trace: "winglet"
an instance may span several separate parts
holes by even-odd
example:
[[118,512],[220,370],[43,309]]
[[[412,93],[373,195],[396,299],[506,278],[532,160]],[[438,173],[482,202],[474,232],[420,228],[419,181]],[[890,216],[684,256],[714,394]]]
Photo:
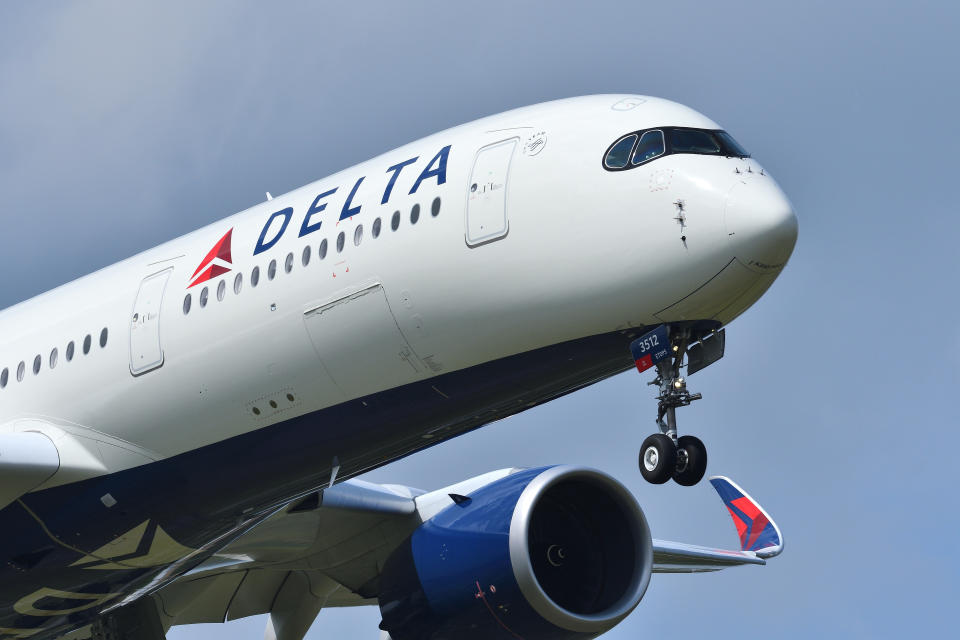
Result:
[[751,551],[761,558],[769,558],[779,555],[783,549],[783,538],[777,525],[761,506],[739,486],[727,477],[716,476],[709,478],[729,512],[738,531],[742,551]]

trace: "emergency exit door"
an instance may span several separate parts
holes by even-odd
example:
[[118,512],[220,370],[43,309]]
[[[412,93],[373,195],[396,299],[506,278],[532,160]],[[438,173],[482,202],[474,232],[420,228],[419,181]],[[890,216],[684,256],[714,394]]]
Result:
[[138,376],[162,366],[164,361],[160,330],[160,315],[164,291],[173,268],[148,276],[142,281],[137,296],[131,318],[130,333],[130,370],[132,375]]
[[509,225],[508,217],[507,184],[511,164],[518,140],[514,138],[483,147],[477,153],[469,182],[468,193],[466,229],[466,243],[472,247],[487,243],[506,236]]

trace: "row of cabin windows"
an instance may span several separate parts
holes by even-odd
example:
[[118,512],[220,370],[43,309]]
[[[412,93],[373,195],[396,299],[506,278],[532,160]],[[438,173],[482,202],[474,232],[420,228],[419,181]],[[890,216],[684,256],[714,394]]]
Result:
[[[50,352],[47,361],[50,370],[55,369],[59,361],[59,350],[55,347]],[[22,360],[17,367],[15,372],[16,382],[22,382],[26,376],[27,362]],[[11,373],[9,368],[4,368],[0,373],[0,389],[5,389],[10,381]],[[70,341],[67,345],[64,353],[66,362],[71,362],[74,358],[76,346],[74,341]],[[32,371],[34,375],[39,375],[43,365],[43,357],[38,353],[33,360]],[[81,348],[84,355],[89,354],[92,348],[93,340],[91,335],[87,334],[82,342]],[[108,340],[108,328],[102,328],[99,337],[99,344],[101,348],[105,348]]]
[[[301,265],[307,267],[312,260],[312,246],[306,245],[300,256]],[[355,227],[352,236],[354,245],[359,246],[363,240],[364,232],[363,223]],[[273,259],[267,266],[266,277],[268,281],[274,280],[277,274],[278,266],[277,260]],[[198,297],[198,303],[201,308],[205,308],[209,302],[210,292],[208,286],[204,286]],[[420,204],[414,204],[409,213],[410,224],[415,225],[420,219],[421,208]],[[294,253],[290,251],[283,262],[283,271],[288,274],[292,272],[295,258]],[[261,278],[260,266],[255,266],[250,273],[250,287],[257,287]],[[324,260],[328,253],[328,240],[323,238],[317,249],[317,259]],[[232,286],[234,294],[240,294],[243,286],[243,273],[236,273]],[[378,216],[372,224],[371,234],[374,239],[378,238],[381,234],[383,222]],[[342,253],[346,244],[346,234],[342,230],[336,237],[336,253]],[[221,280],[217,286],[216,299],[221,302],[226,296],[227,280]],[[398,231],[401,221],[401,214],[399,209],[392,214],[390,225],[392,231]],[[189,314],[193,305],[192,294],[187,293],[183,302],[183,315]],[[438,196],[431,204],[431,216],[436,217],[440,214],[441,200]]]

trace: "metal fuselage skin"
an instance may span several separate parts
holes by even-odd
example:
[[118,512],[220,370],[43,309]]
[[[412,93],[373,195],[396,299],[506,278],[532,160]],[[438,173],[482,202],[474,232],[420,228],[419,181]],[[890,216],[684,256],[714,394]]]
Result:
[[[0,511],[0,526],[20,532],[3,546],[8,569],[0,571],[0,637],[40,637],[71,628],[99,611],[156,588],[191,566],[285,501],[328,481],[333,468],[348,477],[631,367],[628,343],[645,327],[686,321],[722,327],[756,301],[779,274],[796,243],[796,219],[783,193],[754,159],[671,154],[629,171],[608,172],[601,163],[609,144],[630,131],[661,126],[721,129],[706,117],[682,105],[651,97],[604,95],[556,101],[512,111],[438,133],[261,204],[0,313],[0,370],[8,368],[6,387],[0,389],[0,434],[33,431],[49,437],[59,452],[60,466],[47,480]],[[104,546],[145,523],[172,543],[161,554],[142,541],[131,558],[95,569],[73,566],[87,554],[104,561]],[[155,335],[162,358],[152,363],[144,333]],[[143,288],[152,277],[163,279],[162,299]],[[229,252],[204,260],[229,231]],[[204,280],[210,263],[224,273]],[[67,601],[51,602],[51,589]]]

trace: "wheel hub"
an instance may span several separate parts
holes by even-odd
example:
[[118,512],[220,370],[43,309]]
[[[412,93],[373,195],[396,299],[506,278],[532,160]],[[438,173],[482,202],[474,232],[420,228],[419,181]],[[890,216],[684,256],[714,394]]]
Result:
[[645,468],[649,473],[655,470],[659,464],[659,458],[660,458],[658,450],[654,447],[648,447],[644,453],[643,459]]

